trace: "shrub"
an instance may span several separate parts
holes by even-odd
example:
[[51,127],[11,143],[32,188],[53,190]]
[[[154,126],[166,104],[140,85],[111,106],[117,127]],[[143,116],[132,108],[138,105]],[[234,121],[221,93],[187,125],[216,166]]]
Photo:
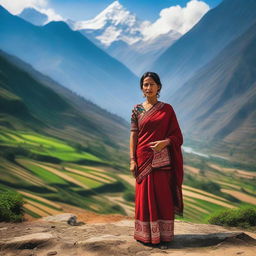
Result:
[[13,222],[18,222],[22,221],[23,213],[24,213],[23,209],[23,205],[24,203],[22,195],[21,195],[14,191],[6,191],[0,193],[0,221]]
[[205,191],[215,194],[219,193],[221,188],[219,184],[211,181],[196,181],[195,184],[196,182],[196,187]]
[[3,156],[5,156],[3,157],[12,162],[16,161],[15,160],[15,154],[11,152],[5,152]]
[[214,214],[208,218],[208,222],[212,224],[220,225],[225,226],[235,226],[240,227],[247,228],[251,226],[256,226],[256,207],[250,206],[246,206],[244,207],[233,209],[229,209],[223,210]]
[[186,174],[186,184],[195,188],[197,188],[211,193],[216,194],[221,193],[220,188],[221,190],[221,186],[219,184],[212,181],[205,180],[201,180],[197,179],[191,175],[190,174]]
[[114,205],[106,205],[106,206],[103,213],[111,214],[115,214],[117,213],[123,215],[127,215],[125,211],[121,206],[117,204],[112,204]]
[[61,162],[61,160],[59,158],[47,155],[34,154],[34,153],[30,155],[31,158],[39,161],[48,162],[58,164],[62,163]]
[[135,197],[134,192],[128,191],[124,193],[123,197],[126,201],[133,202],[135,201]]

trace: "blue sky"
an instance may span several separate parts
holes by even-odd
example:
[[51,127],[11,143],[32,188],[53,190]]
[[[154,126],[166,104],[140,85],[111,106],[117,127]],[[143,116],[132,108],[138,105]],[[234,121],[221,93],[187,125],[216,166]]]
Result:
[[[48,0],[48,7],[55,9],[56,12],[60,14],[64,17],[69,18],[73,20],[83,20],[90,19],[94,17],[105,8],[115,0]],[[159,12],[164,8],[176,5],[180,5],[182,7],[186,6],[186,4],[190,0],[118,0],[122,5],[132,12],[136,14],[137,17],[143,20],[155,21],[159,16]],[[206,3],[212,8],[216,7],[223,0],[202,0]]]

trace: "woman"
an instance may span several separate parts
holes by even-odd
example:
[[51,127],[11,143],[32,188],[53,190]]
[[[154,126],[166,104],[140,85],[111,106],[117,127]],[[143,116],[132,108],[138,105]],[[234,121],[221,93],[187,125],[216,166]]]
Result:
[[[135,224],[134,237],[137,241],[149,244],[159,244],[161,248],[167,248],[167,243],[173,240],[174,234],[174,214],[183,216],[183,200],[182,196],[183,168],[183,159],[181,149],[183,142],[183,137],[174,111],[171,105],[157,100],[162,86],[159,76],[153,72],[147,72],[140,78],[140,86],[143,93],[146,98],[146,102],[135,105],[132,111],[131,120],[130,151],[130,170],[136,179],[135,198]],[[152,168],[152,162],[157,152],[163,152],[166,146],[168,150],[171,161],[170,165],[157,168]]]

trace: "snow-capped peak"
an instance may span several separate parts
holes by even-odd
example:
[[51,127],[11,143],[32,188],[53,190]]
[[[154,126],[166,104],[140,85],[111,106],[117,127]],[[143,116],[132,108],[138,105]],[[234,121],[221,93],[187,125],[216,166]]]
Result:
[[90,20],[84,21],[80,21],[76,22],[75,27],[76,30],[87,29],[99,29],[103,28],[106,24],[106,23],[110,22],[114,25],[123,24],[127,23],[132,26],[136,19],[137,18],[133,15],[121,5],[118,1],[115,1],[111,4],[100,13],[94,18]]
[[108,12],[112,10],[118,10],[123,9],[123,7],[119,2],[118,0],[115,1],[106,8],[103,12],[105,11]]
[[108,47],[112,42],[120,39],[130,44],[134,43],[142,38],[140,31],[141,30],[142,22],[138,21],[135,15],[130,12],[119,3],[119,1],[115,1],[107,7],[94,18],[90,20],[84,21],[79,21],[74,24],[73,27],[76,30],[82,30],[86,33],[88,31],[92,32],[92,30],[97,34],[96,38],[101,41],[101,43]]

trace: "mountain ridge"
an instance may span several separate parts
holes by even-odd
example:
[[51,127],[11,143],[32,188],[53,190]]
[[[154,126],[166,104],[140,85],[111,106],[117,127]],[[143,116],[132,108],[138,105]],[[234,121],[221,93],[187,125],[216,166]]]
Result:
[[[97,106],[72,94],[64,87],[62,87],[50,79],[33,70],[30,66],[26,66],[25,71],[19,66],[25,66],[21,60],[17,60],[21,63],[15,66],[16,58],[0,51],[1,67],[1,86],[4,90],[1,89],[1,105],[6,106],[7,91],[12,98],[17,99],[20,105],[15,105],[14,112],[20,121],[13,122],[9,117],[14,115],[10,103],[8,103],[8,111],[4,111],[4,108],[1,108],[2,117],[1,122],[3,126],[8,127],[8,120],[10,121],[9,126],[16,125],[16,130],[21,126],[26,129],[31,129],[42,134],[46,134],[66,140],[76,141],[77,143],[86,144],[86,141],[93,141],[97,139],[100,143],[106,144],[106,148],[109,148],[110,152],[117,149],[120,153],[111,154],[105,157],[116,158],[119,154],[119,159],[123,159],[127,154],[127,149],[121,139],[128,144],[128,133],[129,125],[124,120],[122,121],[114,115],[113,116],[102,109],[97,110]],[[65,134],[65,130],[69,130],[72,125],[75,129],[68,139]],[[19,115],[17,106],[23,106],[25,117]],[[10,78],[11,74],[15,74],[16,78]],[[81,106],[86,106],[86,109],[80,110]],[[51,114],[47,113],[47,109],[51,109]],[[117,131],[113,135],[110,131]],[[44,98],[48,98],[46,103]],[[20,89],[21,84],[24,86]]]
[[[234,161],[238,159],[245,161],[253,162],[252,155],[255,149],[256,144],[254,131],[256,124],[256,115],[255,111],[256,101],[256,77],[255,72],[256,68],[254,59],[256,58],[256,21],[249,29],[225,47],[213,60],[203,67],[182,86],[179,88],[169,100],[175,105],[181,121],[183,125],[183,131],[193,137],[201,138],[206,140],[214,145],[215,150],[227,154],[226,149],[232,151]],[[191,106],[187,109],[185,106]],[[226,142],[226,147],[223,146]]]
[[222,49],[229,43],[240,35],[256,21],[256,2],[252,0],[248,1],[246,6],[242,0],[225,0],[216,7],[208,11],[197,24],[160,55],[150,68],[160,74],[164,83],[166,84],[167,88],[163,90],[168,97],[184,84],[192,75],[196,73],[198,69],[208,63]]
[[[0,45],[4,51],[16,56],[29,63],[37,70],[51,77],[58,82],[70,89],[112,112],[120,115],[128,120],[130,115],[131,107],[139,100],[139,86],[135,86],[138,78],[125,66],[102,50],[96,46],[89,40],[79,33],[68,29],[66,25],[60,22],[53,22],[45,27],[37,27],[29,23],[18,17],[17,18],[5,11],[5,14],[0,15],[0,18],[5,25],[4,27],[0,25],[0,30],[2,34],[0,41]],[[60,26],[65,29],[55,29]],[[18,45],[14,42],[18,40],[20,42]],[[115,94],[110,92],[115,90]],[[125,105],[120,103],[126,102]],[[30,51],[26,51],[29,47]]]
[[45,14],[39,11],[34,8],[30,7],[26,7],[28,8],[24,8],[20,14],[18,15],[22,18],[31,23],[35,25],[40,26],[44,25],[48,20],[48,16]]

